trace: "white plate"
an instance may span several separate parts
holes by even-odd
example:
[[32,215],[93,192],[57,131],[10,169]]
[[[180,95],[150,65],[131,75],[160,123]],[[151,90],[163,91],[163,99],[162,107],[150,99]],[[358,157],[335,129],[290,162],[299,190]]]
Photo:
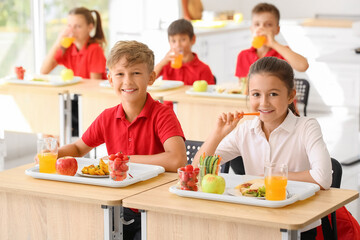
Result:
[[206,92],[197,92],[193,90],[193,88],[190,89],[186,91],[186,94],[194,96],[210,97],[221,98],[227,98],[242,99],[246,99],[247,97],[247,95],[239,94],[232,94],[228,93],[225,91],[221,93],[218,93],[216,90],[216,85],[208,85],[208,88]]
[[[179,189],[177,185],[174,185],[169,188],[170,192],[182,197],[186,197],[225,202],[266,207],[274,208],[283,207],[291,204],[300,200],[303,200],[312,196],[318,191],[320,190],[320,187],[316,184],[304,182],[288,181],[287,189],[288,195],[286,200],[279,201],[259,200],[259,198],[239,196],[235,196],[226,191],[222,194],[218,194],[206,193],[198,191],[188,191]],[[260,177],[257,176],[243,175],[225,174],[219,174],[226,180],[226,189],[234,189],[239,183],[246,182],[253,179]]]
[[[227,191],[226,192],[231,195],[233,196],[240,197],[244,197],[248,198],[250,197],[244,196],[243,196],[239,190],[234,188],[229,188],[225,190]],[[264,197],[253,197],[254,199],[263,200],[266,198]]]
[[[71,85],[80,82],[82,78],[80,77],[75,77],[71,80],[67,81],[62,80],[60,75],[52,75],[46,74],[48,75],[34,74],[27,74],[24,76],[24,80],[21,80],[17,79],[15,75],[8,76],[2,79],[4,82],[13,84],[30,85],[51,86],[60,86]],[[35,81],[32,79],[42,79],[45,81]]]
[[108,175],[97,175],[83,174],[80,169],[79,171],[78,169],[77,174],[84,177],[95,178],[107,178],[110,176]]
[[[39,166],[35,166],[24,171],[26,174],[34,178],[66,182],[86,184],[102,186],[119,188],[120,187],[125,187],[131,185],[140,181],[145,181],[149,179],[153,178],[166,171],[164,168],[160,166],[144,164],[130,163],[129,168],[128,176],[125,180],[121,181],[113,181],[109,178],[104,178],[84,177],[76,174],[75,176],[70,176],[55,174],[39,173]],[[87,158],[76,158],[78,165],[78,172],[84,167],[92,164],[97,165],[99,164],[99,160]]]
[[[184,85],[184,82],[180,81],[166,80],[156,80],[152,86],[148,86],[147,89],[149,91],[162,91],[176,88],[180,87]],[[107,81],[103,81],[98,84],[102,87],[111,88],[111,86],[109,82]]]

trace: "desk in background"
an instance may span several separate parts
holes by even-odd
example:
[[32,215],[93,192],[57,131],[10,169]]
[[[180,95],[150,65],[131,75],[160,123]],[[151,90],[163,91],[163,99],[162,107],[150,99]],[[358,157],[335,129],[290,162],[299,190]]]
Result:
[[[122,227],[119,216],[112,223],[112,210],[116,215],[120,216],[121,206],[123,199],[175,180],[178,176],[174,173],[164,173],[154,178],[123,188],[112,188],[81,184],[35,179],[29,176],[25,175],[24,171],[32,166],[32,164],[28,164],[23,166],[0,172],[0,217],[1,221],[0,228],[0,239],[92,239],[96,240],[101,239],[113,239],[114,234],[119,239],[122,231]],[[112,231],[114,225],[115,232]]]
[[172,182],[131,197],[124,199],[123,204],[124,207],[136,208],[144,210],[142,217],[142,223],[146,223],[146,227],[142,228],[144,234],[148,240],[173,239],[175,235],[177,239],[270,239],[297,239],[298,230],[329,214],[339,208],[359,197],[359,193],[353,190],[333,189],[318,192],[312,197],[281,208],[269,208],[222,202],[199,199],[180,197],[169,192],[169,187],[177,183]]

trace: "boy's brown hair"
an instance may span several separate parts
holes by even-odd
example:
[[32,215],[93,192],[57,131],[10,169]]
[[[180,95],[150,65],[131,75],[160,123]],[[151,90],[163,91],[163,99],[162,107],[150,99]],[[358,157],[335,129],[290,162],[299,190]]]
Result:
[[191,40],[194,36],[194,30],[192,25],[190,21],[184,19],[180,19],[171,23],[168,28],[168,37],[173,36],[177,34],[184,34],[188,35]]
[[127,62],[127,66],[134,65],[132,64],[147,63],[150,74],[154,69],[154,55],[153,50],[149,49],[147,45],[140,42],[134,41],[118,41],[111,50],[107,60],[107,67],[111,70],[117,62],[118,63],[124,56]]
[[280,13],[279,11],[274,5],[266,3],[259,3],[253,8],[252,12],[252,16],[256,14],[265,13],[263,12],[268,12],[274,15],[277,20],[279,26],[280,17]]

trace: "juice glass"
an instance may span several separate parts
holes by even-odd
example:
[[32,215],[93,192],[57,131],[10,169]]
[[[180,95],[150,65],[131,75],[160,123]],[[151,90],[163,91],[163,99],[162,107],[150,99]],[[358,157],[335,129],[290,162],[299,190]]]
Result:
[[175,57],[171,62],[171,67],[175,69],[178,69],[182,67],[183,52],[181,51],[177,52],[179,53],[174,53],[176,52],[172,53],[176,56]]
[[39,171],[42,173],[56,173],[56,162],[58,153],[57,142],[55,138],[46,138],[42,139],[39,139],[37,143],[37,156],[39,160]]
[[261,48],[264,44],[266,41],[266,37],[264,36],[256,36],[253,38],[252,45],[255,48]]
[[265,182],[266,194],[265,196],[266,200],[274,201],[285,200],[286,198],[286,189],[287,183],[288,169],[286,164],[282,164],[266,163],[265,168]]
[[62,47],[66,48],[70,47],[70,46],[75,40],[75,38],[73,37],[66,37],[62,38],[60,43]]

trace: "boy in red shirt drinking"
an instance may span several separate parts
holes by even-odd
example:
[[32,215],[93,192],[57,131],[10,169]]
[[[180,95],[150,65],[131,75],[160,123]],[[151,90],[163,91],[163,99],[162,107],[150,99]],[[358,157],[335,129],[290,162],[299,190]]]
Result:
[[[186,162],[186,150],[184,140],[184,135],[180,124],[173,110],[157,101],[153,100],[151,96],[147,93],[147,86],[152,85],[155,80],[154,63],[154,54],[146,45],[135,41],[120,41],[115,44],[110,53],[107,63],[109,70],[108,79],[116,94],[119,98],[120,104],[116,106],[105,110],[100,114],[83,135],[82,138],[71,144],[66,145],[60,148],[58,152],[58,157],[69,156],[82,157],[95,147],[105,143],[107,148],[108,154],[114,154],[121,151],[125,155],[129,155],[131,163],[143,163],[163,166],[166,171],[176,172],[179,167],[185,166]],[[124,239],[131,239],[139,234],[140,228],[140,213],[135,213],[128,209],[125,209],[125,219],[130,218],[135,218],[135,223],[124,227]]]
[[[199,60],[197,54],[191,51],[192,46],[195,44],[196,38],[192,24],[188,21],[184,19],[179,19],[170,24],[168,28],[168,38],[170,46],[170,50],[160,62],[155,67],[156,77],[162,76],[164,80],[174,80],[183,81],[185,85],[192,85],[197,80],[204,80],[208,82],[208,84],[215,84],[214,77],[208,65]],[[179,59],[180,64],[176,64]]]
[[252,20],[250,29],[254,37],[257,37],[261,36],[264,40],[257,43],[253,42],[253,47],[242,51],[239,54],[237,60],[235,76],[239,77],[240,85],[242,82],[242,78],[247,77],[251,64],[260,58],[273,56],[287,61],[295,71],[305,72],[309,66],[306,58],[294,52],[287,46],[282,45],[275,40],[275,36],[280,33],[279,19],[280,21],[280,14],[278,9],[274,5],[266,3],[260,3],[253,8],[252,13]]

